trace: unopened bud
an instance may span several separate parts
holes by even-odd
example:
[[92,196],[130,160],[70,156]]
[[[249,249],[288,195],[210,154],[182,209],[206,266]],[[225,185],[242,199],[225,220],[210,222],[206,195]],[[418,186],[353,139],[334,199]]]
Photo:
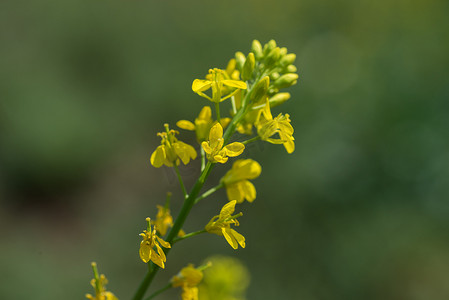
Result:
[[266,56],[266,60],[265,63],[266,67],[269,67],[273,65],[279,60],[280,56],[280,49],[281,48],[277,47],[275,48],[269,52],[270,53]]
[[270,79],[273,81],[279,78],[280,76],[281,75],[277,72],[274,72],[270,74]]
[[288,73],[283,75],[274,82],[273,85],[280,89],[288,87],[292,85],[297,81],[298,77],[298,75],[294,73]]
[[233,73],[236,67],[236,61],[234,58],[232,59],[228,62],[228,64],[226,68],[226,73],[230,75]]
[[285,70],[286,70],[286,73],[296,73],[297,71],[297,69],[295,65],[288,65]]
[[280,53],[281,57],[285,56],[287,53],[287,48],[286,47],[282,47],[281,49],[280,47]]
[[251,52],[250,52],[247,57],[245,62],[243,66],[242,75],[242,80],[245,81],[249,80],[252,76],[253,71],[255,66],[255,57],[253,53]]
[[254,40],[252,43],[251,51],[254,53],[256,59],[260,60],[263,56],[263,52],[261,44],[258,40]]
[[270,40],[266,45],[265,43],[263,50],[263,54],[264,56],[268,55],[270,51],[272,51],[275,47],[276,49],[276,42],[274,40]]
[[260,80],[255,86],[251,96],[251,101],[254,103],[256,103],[265,96],[268,90],[270,84],[270,80],[268,76],[266,76]]
[[291,97],[290,93],[278,93],[269,99],[270,107],[274,107],[279,105],[287,101]]
[[288,54],[283,57],[282,58],[280,61],[280,65],[284,67],[285,66],[287,66],[291,64],[295,61],[296,57],[296,55],[292,53],[290,54]]
[[244,54],[241,52],[236,52],[235,55],[236,62],[237,68],[238,69],[241,71],[245,62],[246,59]]

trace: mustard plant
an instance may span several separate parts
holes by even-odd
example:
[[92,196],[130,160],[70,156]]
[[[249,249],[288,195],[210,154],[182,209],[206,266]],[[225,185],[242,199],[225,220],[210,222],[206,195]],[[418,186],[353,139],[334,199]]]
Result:
[[[292,153],[295,148],[292,125],[289,114],[279,113],[274,119],[271,110],[290,99],[291,94],[280,91],[297,83],[298,76],[294,64],[296,55],[288,52],[285,47],[280,48],[273,39],[263,46],[255,39],[247,56],[238,51],[224,69],[212,68],[203,79],[195,79],[192,84],[192,91],[211,102],[212,108],[207,105],[202,107],[195,121],[181,120],[176,123],[178,128],[195,132],[200,151],[199,155],[193,146],[178,139],[180,132],[170,128],[168,124],[164,124],[164,131],[158,134],[161,138],[161,144],[151,153],[150,164],[158,169],[163,166],[174,168],[184,197],[182,206],[176,218],[172,217],[170,207],[171,193],[167,193],[167,198],[164,206],[157,205],[158,212],[154,219],[146,218],[146,227],[140,235],[142,238],[138,252],[143,263],[147,264],[148,271],[136,291],[132,300],[142,300],[159,270],[164,269],[169,262],[167,257],[171,248],[179,241],[205,233],[210,233],[223,236],[232,249],[245,248],[246,238],[234,229],[239,223],[237,219],[241,217],[242,213],[234,214],[237,205],[244,201],[253,202],[256,198],[256,188],[249,180],[257,178],[261,173],[262,169],[259,163],[251,159],[238,159],[233,162],[232,166],[215,186],[201,194],[202,188],[217,163],[229,165],[229,159],[240,156],[245,150],[245,146],[258,140],[276,144],[282,144],[288,153]],[[197,231],[185,233],[182,228],[191,211],[192,207],[222,188],[226,189],[227,197],[229,201],[205,226]],[[186,300],[198,300],[198,292],[203,276],[203,270],[209,267],[210,262],[197,268],[190,264],[185,267],[163,287],[155,291],[145,299],[151,299],[171,288],[181,287],[181,299]],[[185,166],[195,160],[200,157],[200,175],[191,189],[187,191],[178,167],[182,162]],[[97,295],[86,295],[89,300],[110,300],[117,299],[112,293],[105,290],[106,279],[103,275],[99,276],[94,262],[93,265],[95,278],[91,281]],[[230,116],[223,118],[219,105],[226,100],[231,102]],[[230,142],[235,134],[248,135],[247,139],[242,142]],[[216,121],[211,116],[214,109]],[[208,294],[215,294],[209,290]]]

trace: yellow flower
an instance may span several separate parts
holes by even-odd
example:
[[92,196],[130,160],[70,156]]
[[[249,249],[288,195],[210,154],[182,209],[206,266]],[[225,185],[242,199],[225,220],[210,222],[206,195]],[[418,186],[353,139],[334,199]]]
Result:
[[191,264],[184,268],[176,275],[171,279],[172,287],[182,287],[183,290],[182,295],[182,300],[198,300],[198,284],[202,281],[203,277],[203,270],[211,266],[211,262],[197,268],[196,268]]
[[105,286],[108,282],[105,276],[106,275],[101,274],[100,276],[98,275],[97,266],[95,262],[92,262],[92,267],[94,271],[95,278],[90,281],[92,282],[90,282],[92,286],[95,290],[95,297],[90,294],[86,294],[86,298],[90,300],[118,300],[118,298],[112,293],[106,290]]
[[[294,140],[293,134],[294,130],[290,123],[291,121],[288,114],[284,115],[280,114],[273,119],[270,109],[268,98],[266,98],[266,103],[264,108],[260,110],[259,114],[255,123],[258,133],[262,140],[264,140],[274,144],[283,144],[285,148],[288,153],[292,153],[295,149]],[[278,133],[280,139],[273,138],[271,137],[277,133]]]
[[204,150],[207,154],[207,158],[212,162],[227,163],[228,157],[234,157],[240,155],[244,151],[245,147],[242,143],[236,142],[227,145],[223,147],[224,142],[223,135],[223,129],[220,123],[216,123],[210,130],[209,135],[209,141],[207,142],[205,141],[201,144]]
[[[156,229],[160,236],[164,236],[167,232],[169,228],[173,227],[173,217],[171,216],[170,209],[166,207],[158,205],[157,204],[158,212],[156,216],[156,220],[152,220],[151,223]],[[181,237],[185,235],[185,232],[181,229],[177,235]]]
[[152,223],[162,237],[165,235],[168,229],[168,228],[173,226],[173,218],[170,213],[170,209],[160,205],[157,205],[158,211],[157,215],[156,216],[156,220],[152,220]]
[[245,296],[246,290],[250,282],[250,275],[248,270],[243,263],[234,257],[222,256],[214,256],[206,259],[206,261],[210,261],[212,266],[208,269],[204,271],[204,277],[199,287],[199,298],[202,300],[243,300],[248,298]]
[[[139,251],[140,257],[146,264],[151,260],[161,268],[165,268],[166,257],[164,252],[160,246],[161,245],[166,248],[171,248],[170,244],[159,237],[156,233],[156,225],[152,230],[151,225],[151,218],[146,218],[147,224],[148,222],[147,229],[142,232],[144,233],[138,234],[144,238],[141,242]],[[153,249],[156,248],[157,252]]]
[[239,243],[242,248],[245,248],[245,238],[240,234],[230,227],[232,223],[236,226],[239,226],[239,223],[236,218],[241,216],[242,213],[232,216],[233,211],[234,212],[237,201],[233,200],[223,206],[218,216],[214,216],[205,227],[206,231],[210,233],[216,234],[225,237],[226,241],[230,244],[233,249],[237,249]]
[[180,159],[185,165],[189,163],[190,159],[195,159],[197,155],[195,149],[191,146],[181,141],[178,141],[175,135],[180,133],[174,130],[169,130],[168,124],[163,124],[167,132],[157,133],[162,139],[161,143],[152,154],[150,160],[151,164],[155,167],[158,168],[164,165],[171,167],[173,166],[173,163],[180,164]]
[[[231,97],[235,94],[241,89],[247,89],[247,86],[245,82],[239,80],[225,79],[230,76],[225,71],[220,69],[215,68],[209,70],[209,75],[206,80],[196,79],[193,82],[192,86],[192,90],[199,95],[213,102],[218,103],[223,101]],[[227,91],[223,88],[226,87],[235,88],[235,90],[222,97],[225,92]],[[212,90],[212,98],[205,94],[203,92],[211,88]]]
[[251,159],[247,159],[243,160],[239,160],[235,161],[232,167],[225,175],[220,181],[225,185],[227,194],[229,200],[234,199],[240,204],[245,199],[250,202],[254,201],[256,197],[256,190],[254,186],[248,179],[254,179],[258,177],[261,172],[261,168],[260,164],[255,161]]
[[[216,122],[214,122],[211,116],[211,108],[208,106],[204,106],[200,113],[193,123],[187,120],[182,120],[178,121],[176,125],[180,128],[187,130],[196,131],[197,141],[200,143],[206,140],[208,135],[211,128]],[[224,128],[228,125],[231,120],[230,118],[221,118],[220,123]]]

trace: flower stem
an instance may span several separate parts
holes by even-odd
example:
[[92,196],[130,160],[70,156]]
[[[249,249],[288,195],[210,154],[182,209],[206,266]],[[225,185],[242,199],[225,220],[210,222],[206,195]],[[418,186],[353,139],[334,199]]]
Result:
[[200,146],[201,152],[201,173],[204,170],[205,166],[205,161],[206,157],[205,156],[205,152],[203,148],[201,147]]
[[186,190],[181,176],[179,170],[178,166],[177,166],[175,162],[174,167],[175,171],[177,176],[185,199],[188,197],[187,191]]
[[162,288],[150,295],[149,297],[145,298],[145,300],[149,300],[155,297],[165,291],[171,288],[172,288],[172,284],[170,283],[168,284]]
[[[176,219],[174,224],[167,236],[166,241],[171,244],[176,236],[177,236],[185,221],[190,211],[194,204],[194,201],[197,197],[199,193],[211,171],[214,165],[210,162],[208,162],[205,167],[199,178],[192,189],[190,193],[184,202],[180,212]],[[141,300],[152,281],[160,268],[156,265],[150,262],[148,271],[141,283],[137,291],[132,299],[135,300]],[[170,249],[171,248],[163,250],[167,256]]]
[[189,233],[184,235],[185,236],[179,237],[174,238],[172,244],[177,243],[179,241],[195,236],[206,232],[206,230],[204,229],[202,230],[201,230]]
[[220,111],[219,102],[215,102],[215,108],[216,112],[217,122],[220,123],[220,119],[221,119],[220,115]]
[[260,139],[260,136],[256,136],[252,138],[242,142],[242,144],[246,145],[252,142],[256,141]]
[[224,185],[225,184],[221,183],[216,186],[210,189],[201,195],[201,196],[196,199],[195,200],[195,204],[199,202],[201,200],[207,197],[219,189],[224,187]]

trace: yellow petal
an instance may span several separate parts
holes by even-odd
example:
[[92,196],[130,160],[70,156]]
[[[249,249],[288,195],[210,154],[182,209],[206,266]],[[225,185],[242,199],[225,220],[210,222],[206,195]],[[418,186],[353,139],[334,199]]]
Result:
[[226,186],[226,188],[227,196],[230,201],[232,200],[236,200],[239,203],[243,202],[244,199],[243,194],[240,190],[238,185],[236,184],[232,184],[228,186]]
[[208,106],[204,106],[200,112],[198,119],[201,120],[207,121],[211,120],[211,108]]
[[286,140],[285,141],[283,144],[286,150],[289,154],[293,153],[295,149],[294,138],[292,136],[284,135],[280,133],[281,138]]
[[162,166],[166,157],[165,149],[163,145],[161,145],[156,148],[156,149],[152,154],[150,160],[151,164],[155,167],[158,168]]
[[165,268],[165,265],[160,256],[154,251],[152,251],[151,254],[151,261],[152,261],[157,265],[162,268]]
[[228,161],[228,157],[225,157],[221,155],[215,155],[213,158],[215,162],[218,162],[223,164],[227,162]]
[[226,128],[230,122],[232,120],[229,118],[221,118],[220,122],[223,128]]
[[191,122],[187,120],[181,120],[177,122],[176,125],[180,128],[187,130],[191,130],[191,131],[195,130],[195,125]]
[[209,138],[210,146],[213,148],[215,148],[218,143],[221,138],[222,140],[223,133],[223,129],[220,123],[216,123],[210,130],[209,134]]
[[238,183],[243,193],[245,198],[250,202],[252,202],[255,200],[256,196],[256,190],[253,184],[247,180],[245,180]]
[[234,229],[230,229],[231,231],[232,236],[235,238],[242,248],[245,248],[246,245],[244,236],[240,234],[236,231]]
[[232,215],[232,214],[235,210],[235,206],[237,202],[236,200],[232,200],[223,206],[220,212],[220,219],[225,219],[230,216]]
[[232,234],[231,229],[229,228],[224,228],[223,226],[222,231],[223,235],[228,243],[230,244],[233,249],[237,249],[238,247],[238,243],[237,241]]
[[189,287],[185,286],[184,288],[183,286],[183,291],[181,295],[182,299],[183,300],[198,300],[198,287]]
[[173,143],[173,147],[177,155],[182,161],[185,165],[188,164],[191,158],[194,159],[196,158],[197,154],[194,148],[191,146],[183,142],[178,141],[178,142]]
[[234,157],[239,155],[243,152],[245,148],[244,144],[238,142],[234,142],[224,147],[225,151],[226,149],[226,154],[231,157]]
[[213,82],[206,80],[195,79],[192,84],[192,89],[195,93],[202,92],[210,88]]
[[156,235],[157,240],[163,247],[167,248],[171,248],[171,245],[167,242],[165,241],[161,238],[157,236]]
[[160,257],[163,262],[166,262],[166,257],[164,252],[161,247],[157,244],[156,243],[156,248],[158,253]]
[[203,141],[201,144],[202,147],[207,154],[211,154],[212,151],[210,147],[208,142]]
[[139,253],[140,257],[143,262],[148,263],[148,262],[150,259],[152,252],[154,252],[150,246],[144,241],[142,241],[140,245]]
[[245,82],[236,80],[222,80],[221,83],[227,86],[236,88],[241,89],[247,89],[247,86]]

